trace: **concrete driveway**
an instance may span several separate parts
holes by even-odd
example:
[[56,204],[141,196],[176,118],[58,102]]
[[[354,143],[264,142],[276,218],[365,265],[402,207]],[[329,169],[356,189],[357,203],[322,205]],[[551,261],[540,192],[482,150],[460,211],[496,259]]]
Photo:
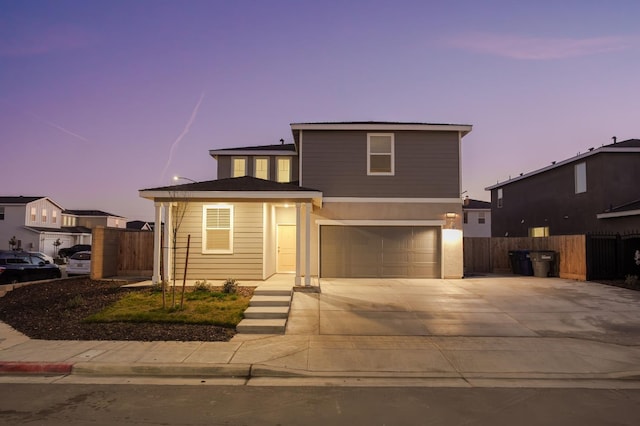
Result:
[[321,293],[295,292],[285,334],[292,335],[413,336],[535,337],[571,337],[630,345],[640,345],[640,292],[594,283],[552,278],[541,278],[517,276],[489,276],[456,280],[384,279],[321,279]]

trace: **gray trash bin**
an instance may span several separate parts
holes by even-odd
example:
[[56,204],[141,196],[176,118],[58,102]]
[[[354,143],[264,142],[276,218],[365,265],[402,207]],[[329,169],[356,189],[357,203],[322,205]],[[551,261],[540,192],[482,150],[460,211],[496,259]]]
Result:
[[530,251],[530,257],[533,268],[534,276],[539,277],[548,277],[553,269],[552,270],[552,266],[554,262],[556,257],[555,252],[551,251]]

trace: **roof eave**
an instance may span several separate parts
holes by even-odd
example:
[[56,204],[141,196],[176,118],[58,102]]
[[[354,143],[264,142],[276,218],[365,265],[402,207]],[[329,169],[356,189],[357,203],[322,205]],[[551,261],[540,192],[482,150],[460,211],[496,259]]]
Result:
[[291,131],[300,130],[373,130],[378,131],[385,130],[389,131],[398,130],[440,131],[458,131],[464,136],[472,131],[472,125],[456,124],[400,123],[381,123],[290,123]]

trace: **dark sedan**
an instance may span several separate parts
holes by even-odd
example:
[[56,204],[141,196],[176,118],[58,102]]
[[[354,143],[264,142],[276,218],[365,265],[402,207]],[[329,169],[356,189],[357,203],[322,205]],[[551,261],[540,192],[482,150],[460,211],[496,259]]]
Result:
[[56,265],[52,264],[40,257],[29,253],[18,251],[0,251],[0,284],[23,282],[57,278],[61,278],[61,269]]

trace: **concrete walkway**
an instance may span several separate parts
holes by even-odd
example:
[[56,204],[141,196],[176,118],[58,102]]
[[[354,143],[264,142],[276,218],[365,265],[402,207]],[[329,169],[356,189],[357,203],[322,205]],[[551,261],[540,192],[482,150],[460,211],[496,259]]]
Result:
[[229,342],[140,342],[31,340],[0,322],[0,381],[11,380],[9,373],[38,373],[47,375],[50,381],[106,380],[128,382],[135,378],[179,377],[195,381],[228,380],[243,384],[293,385],[310,384],[453,386],[568,386],[573,387],[640,388],[640,293],[593,283],[528,277],[489,277],[459,280],[321,280],[322,293],[295,292],[285,335],[237,335]]

